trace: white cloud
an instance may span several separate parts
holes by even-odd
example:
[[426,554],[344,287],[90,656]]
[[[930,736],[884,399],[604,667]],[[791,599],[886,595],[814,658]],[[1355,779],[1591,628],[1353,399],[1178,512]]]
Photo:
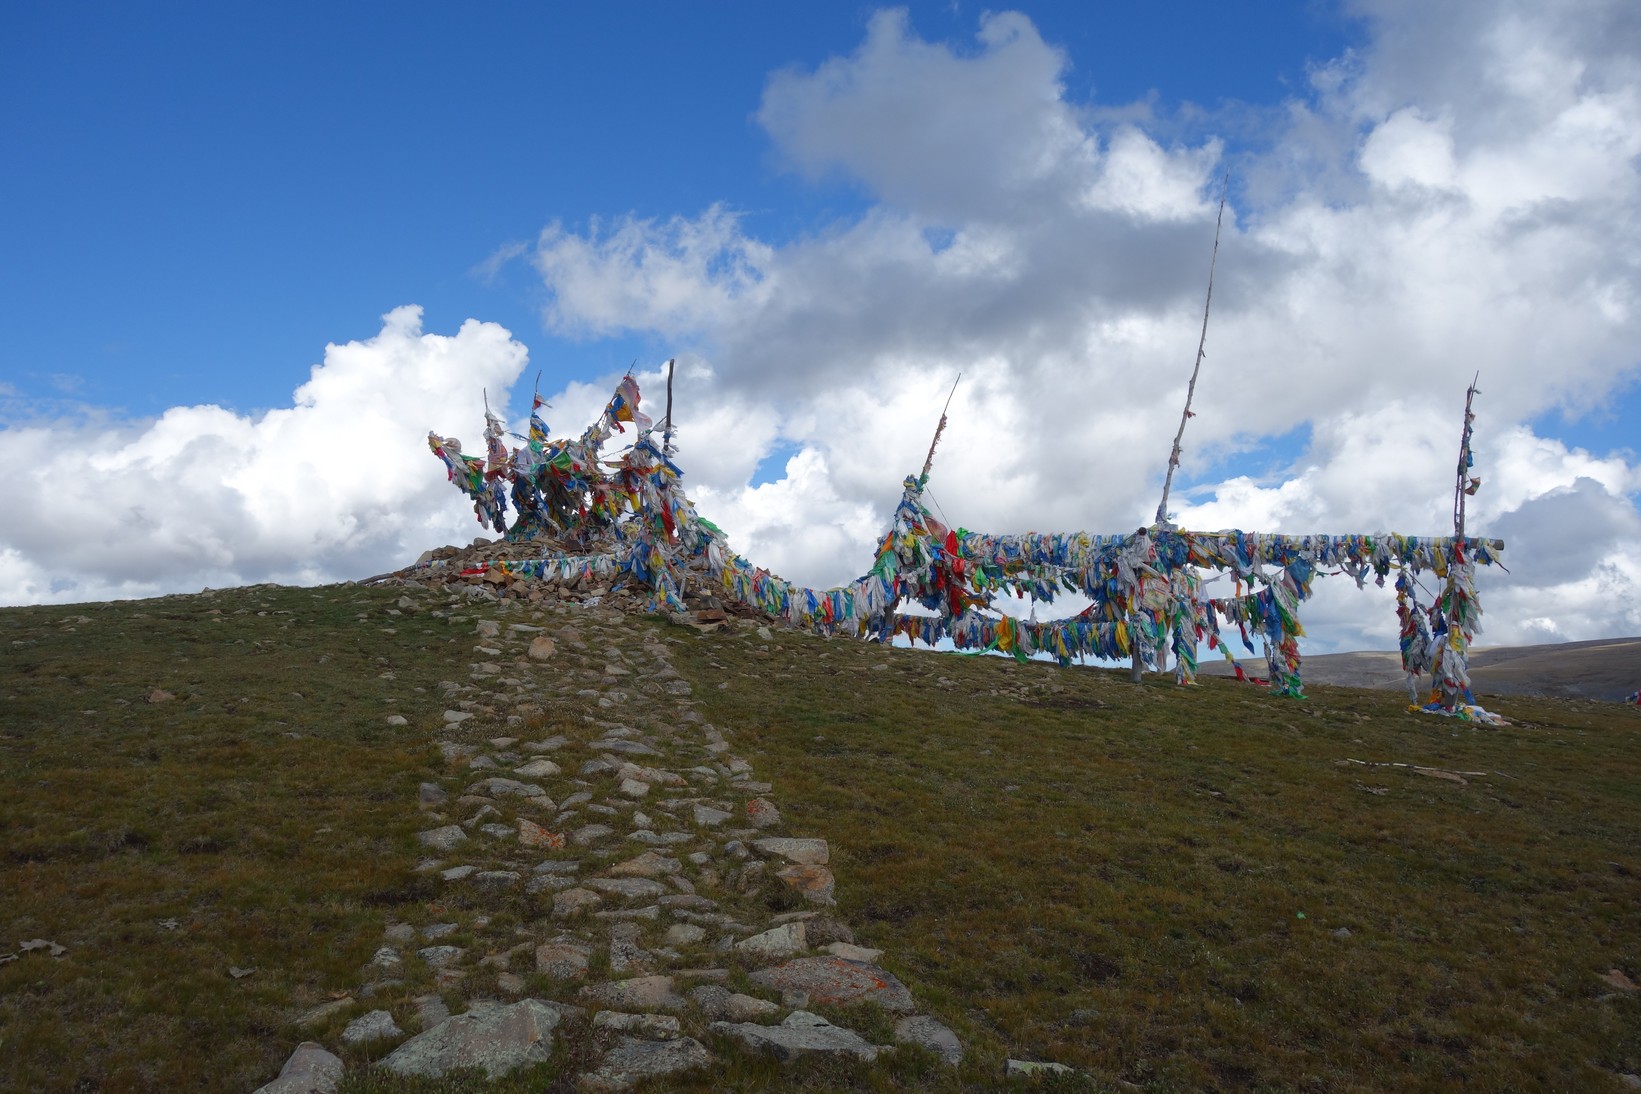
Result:
[[[933,486],[953,522],[994,530],[1125,529],[1150,519],[1197,337],[1223,144],[1209,131],[1184,144],[1150,123],[1157,105],[1072,104],[1064,96],[1065,57],[1017,13],[984,17],[972,48],[921,40],[902,12],[879,13],[855,53],[771,77],[758,117],[782,161],[807,178],[851,180],[875,202],[864,215],[781,245],[755,239],[721,209],[663,225],[626,221],[612,237],[551,232],[537,251],[559,329],[651,330],[698,345],[711,365],[690,406],[731,399],[745,420],[779,424],[740,439],[714,428],[696,440],[722,520],[778,557],[810,560],[788,576],[818,584],[852,577],[863,560],[805,548],[803,518],[771,526],[768,503],[869,504],[885,519],[903,473],[916,470],[950,376],[966,372]],[[1478,444],[1487,485],[1473,507],[1472,528],[1532,526],[1535,512],[1563,512],[1590,525],[1572,568],[1602,577],[1567,584],[1531,534],[1521,537],[1521,568],[1483,581],[1571,638],[1634,626],[1611,592],[1641,593],[1619,558],[1635,517],[1634,455],[1593,456],[1534,433],[1526,423],[1551,409],[1587,410],[1636,375],[1641,278],[1636,155],[1641,152],[1641,54],[1612,45],[1637,38],[1629,5],[1412,4],[1362,4],[1372,35],[1364,50],[1317,70],[1313,95],[1290,103],[1264,146],[1232,152],[1238,186],[1221,252],[1207,360],[1173,507],[1186,521],[1290,531],[1443,531],[1447,527],[1459,412],[1472,373],[1482,371]],[[1303,426],[1311,442],[1296,464],[1266,481],[1237,470],[1235,454]],[[742,470],[779,440],[814,456],[789,472],[790,498],[766,485],[756,515]],[[1330,592],[1314,609],[1337,621],[1341,644],[1391,633],[1364,600]],[[1527,633],[1492,610],[1488,634]]]
[[0,533],[0,603],[84,601],[270,580],[304,582],[366,576],[407,563],[428,546],[480,531],[424,443],[427,428],[449,434],[482,418],[481,388],[502,393],[526,365],[526,350],[498,326],[468,320],[453,337],[422,333],[420,308],[403,306],[385,315],[381,332],[368,340],[327,347],[324,361],[294,394],[292,406],[249,417],[215,406],[177,407],[146,423],[99,420],[37,424],[0,430],[0,457],[14,472],[0,482],[0,508],[29,518],[5,521]]

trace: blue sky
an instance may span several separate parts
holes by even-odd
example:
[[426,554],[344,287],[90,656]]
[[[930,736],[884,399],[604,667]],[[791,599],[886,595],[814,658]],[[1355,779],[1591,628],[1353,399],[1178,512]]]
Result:
[[[859,188],[837,179],[816,186],[778,169],[752,116],[770,72],[853,50],[873,9],[866,5],[738,3],[695,5],[637,3],[621,9],[567,4],[11,5],[0,44],[0,194],[2,378],[33,400],[71,397],[149,415],[181,403],[214,402],[244,410],[281,406],[329,342],[370,335],[383,311],[410,300],[424,305],[429,329],[451,328],[470,316],[499,322],[529,343],[540,366],[589,376],[670,351],[655,338],[560,344],[542,328],[540,283],[512,268],[491,280],[475,271],[502,245],[533,238],[548,221],[696,212],[718,201],[746,211],[749,226],[767,239],[791,238],[865,205]],[[1277,103],[1304,83],[1307,66],[1348,49],[1359,25],[1321,5],[1035,3],[1021,6],[1073,58],[1067,93],[1084,101],[1129,102],[1154,94],[1162,106]],[[971,39],[981,7],[942,3],[911,5],[911,21],[926,37]]]
[[[1185,524],[1285,531],[1443,531],[1463,386],[1480,370],[1477,525],[1510,531],[1512,572],[1484,588],[1496,641],[1543,641],[1640,632],[1641,269],[1641,12],[1626,0],[1458,0],[1436,7],[1395,0],[1284,5],[1023,3],[1010,10],[952,4],[485,5],[9,5],[0,21],[0,448],[14,474],[0,482],[0,603],[130,596],[255,580],[324,581],[383,571],[478,530],[424,448],[427,429],[473,436],[482,389],[521,419],[538,369],[556,430],[579,430],[630,363],[653,398],[664,359],[679,356],[683,461],[696,502],[749,557],[801,582],[829,585],[859,573],[956,373],[964,373],[933,490],[954,523],[995,531],[1129,528],[1152,513],[1198,334],[1219,178],[1232,177],[1205,370],[1171,507]],[[1329,590],[1312,608],[1317,649],[1385,646],[1394,628],[1382,601]]]

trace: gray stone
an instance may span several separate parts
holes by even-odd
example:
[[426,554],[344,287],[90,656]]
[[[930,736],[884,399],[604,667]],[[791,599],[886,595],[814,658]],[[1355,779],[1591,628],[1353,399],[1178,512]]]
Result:
[[845,942],[834,942],[824,947],[826,951],[834,956],[853,961],[868,963],[875,962],[882,957],[884,950],[864,947]]
[[916,1007],[907,988],[892,974],[874,965],[829,956],[799,959],[752,973],[750,979],[755,983],[782,992],[783,996],[794,1000],[793,1005],[840,1005],[863,1001],[875,1002],[885,1010],[897,1013],[911,1013]]
[[579,870],[580,864],[579,860],[548,860],[537,864],[532,870],[533,873],[542,874],[573,874]]
[[630,755],[653,756],[662,755],[658,750],[642,742],[620,739],[606,739],[590,743],[587,747],[593,750],[611,752]]
[[587,846],[614,833],[614,829],[608,825],[598,824],[590,824],[579,829],[571,834],[571,841],[578,846]]
[[931,1016],[917,1015],[902,1019],[895,1024],[894,1034],[897,1042],[917,1045],[939,1056],[948,1065],[955,1067],[960,1064],[964,1054],[962,1046],[954,1032]]
[[474,879],[477,883],[493,887],[504,888],[516,885],[521,879],[522,875],[515,871],[484,871],[475,875]]
[[619,792],[626,796],[636,799],[647,795],[650,789],[650,784],[631,778],[623,778],[619,786]]
[[515,829],[510,825],[494,822],[479,826],[479,830],[497,839],[505,839],[512,838],[515,834]]
[[277,1078],[256,1090],[253,1094],[334,1094],[343,1078],[344,1066],[341,1059],[315,1042],[302,1042],[296,1049],[283,1066]]
[[710,1028],[714,1031],[733,1037],[751,1048],[767,1052],[785,1063],[807,1054],[842,1055],[852,1056],[868,1062],[875,1060],[881,1050],[850,1030],[835,1026],[818,1016],[801,1010],[792,1012],[778,1027],[747,1023],[714,1022]]
[[694,822],[698,825],[705,827],[715,827],[728,820],[731,816],[729,812],[701,804],[694,804],[693,809]]
[[552,915],[559,918],[571,918],[601,903],[602,898],[596,893],[584,888],[577,887],[558,893],[554,898]]
[[560,980],[580,980],[585,978],[588,972],[590,949],[578,943],[555,942],[539,945],[535,951],[536,971]]
[[390,1012],[385,1010],[374,1010],[350,1022],[344,1029],[340,1036],[342,1043],[352,1046],[402,1036],[404,1031],[397,1026]]
[[542,778],[559,775],[562,770],[558,764],[546,759],[538,759],[516,769],[514,773],[527,778]]
[[756,1022],[772,1017],[782,1009],[773,1002],[734,992],[713,983],[696,987],[690,993],[691,998],[709,1019],[736,1022]]
[[446,881],[456,881],[465,879],[477,872],[477,867],[472,865],[461,865],[441,871],[441,878]]
[[418,956],[431,967],[436,969],[446,967],[460,960],[465,952],[462,948],[448,945],[439,945],[421,948],[417,952]]
[[496,622],[492,620],[481,620],[476,624],[475,633],[479,638],[494,638],[499,636],[500,632],[500,625]]
[[436,850],[447,852],[453,849],[468,838],[466,832],[458,825],[452,824],[419,833],[418,838],[421,843]]
[[414,999],[419,1030],[428,1030],[449,1018],[450,1014],[448,1007],[439,995],[423,995]]
[[587,987],[581,990],[581,996],[593,1003],[609,1009],[626,1010],[665,1009],[678,1010],[686,1006],[686,1001],[674,992],[672,978],[664,975],[644,976]]
[[298,1019],[296,1024],[304,1027],[319,1024],[335,1014],[352,1006],[355,1000],[350,996],[323,1003],[306,1012]]
[[491,777],[475,783],[467,788],[466,794],[481,794],[493,798],[509,796],[537,799],[542,799],[535,803],[550,811],[554,808],[544,789],[536,785],[522,783],[516,780],[500,777]]
[[436,783],[422,782],[419,788],[419,802],[424,805],[436,805],[444,803],[448,798],[448,793]]
[[443,715],[443,720],[446,724],[453,725],[459,724],[474,717],[473,713],[453,710],[446,710]]
[[793,863],[801,865],[825,865],[829,860],[829,848],[826,841],[818,839],[805,839],[777,837],[753,840],[751,845],[762,854],[782,857]]
[[590,1091],[616,1091],[628,1089],[643,1081],[710,1066],[714,1060],[707,1049],[691,1037],[662,1041],[650,1041],[624,1036],[620,1043],[605,1056],[599,1067],[581,1079],[579,1088]]
[[1042,1062],[1007,1059],[1005,1066],[1005,1077],[1009,1079],[1038,1077],[1044,1075],[1065,1075],[1076,1074],[1075,1069],[1063,1064],[1051,1062]]
[[678,860],[653,851],[647,851],[634,858],[611,867],[605,872],[612,877],[635,877],[654,878],[664,875],[676,874],[682,869],[682,865]]
[[399,1075],[437,1077],[457,1068],[482,1068],[491,1079],[551,1058],[553,1034],[561,1019],[560,1011],[538,1000],[528,999],[510,1005],[476,1008],[463,1015],[452,1017],[402,1044],[378,1065]]
[[801,922],[793,922],[770,929],[736,943],[735,950],[757,956],[773,958],[790,956],[806,948],[805,925]]
[[387,724],[398,727],[408,725],[408,719],[401,715],[394,714],[387,716],[386,720]]
[[775,875],[810,903],[821,905],[834,905],[835,878],[827,867],[815,865],[793,865],[778,870]]
[[687,924],[675,924],[668,929],[664,938],[668,945],[685,946],[696,944],[704,938],[706,933],[704,929],[698,926]]
[[457,932],[460,928],[458,923],[441,923],[429,924],[422,929],[423,940],[432,941],[446,937]]
[[765,829],[779,825],[782,819],[780,812],[773,803],[759,796],[746,804],[746,814],[750,823],[756,828]]
[[584,887],[608,894],[617,895],[627,899],[649,899],[661,896],[667,892],[666,886],[659,882],[645,878],[592,878],[581,881]]
[[678,1037],[682,1030],[678,1017],[668,1015],[636,1014],[606,1010],[596,1013],[592,1023],[594,1027],[636,1034],[654,1040],[669,1040]]

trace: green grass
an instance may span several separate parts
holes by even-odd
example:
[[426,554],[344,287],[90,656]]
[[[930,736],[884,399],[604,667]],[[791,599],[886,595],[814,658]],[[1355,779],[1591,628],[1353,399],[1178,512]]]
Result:
[[[830,839],[841,915],[970,1050],[959,1073],[906,1051],[876,1066],[733,1060],[698,1089],[995,1089],[1005,1057],[1063,1061],[1095,1077],[1058,1088],[1182,1090],[1617,1089],[1616,1073],[1641,1071],[1641,1000],[1597,979],[1613,967],[1641,980],[1641,718],[1624,707],[1552,701],[1489,701],[1518,724],[1493,731],[1406,712],[1394,695],[1322,688],[1298,703],[1229,682],[1128,684],[1121,674],[903,651],[784,633],[767,642],[744,630],[712,636],[633,618],[633,639],[659,625],[703,712],[773,786],[789,834]],[[34,951],[0,966],[0,1090],[249,1090],[271,1078],[299,1039],[330,1043],[349,1017],[380,1004],[405,1017],[415,981],[305,1031],[293,1019],[337,992],[354,992],[388,922],[430,922],[435,889],[415,874],[416,784],[435,770],[442,679],[466,679],[473,620],[436,617],[442,596],[394,614],[402,589],[260,587],[150,601],[0,611],[0,955],[37,936],[69,947],[59,960]],[[352,1069],[347,1091],[559,1090],[590,1057],[584,1047],[523,1077],[410,1084]],[[1342,764],[1347,758],[1489,772],[1462,785],[1400,769]],[[880,1040],[890,1027],[882,1014],[828,1013]],[[573,703],[552,701],[545,719],[574,719]],[[696,1018],[689,1031],[722,1048]]]
[[[687,643],[678,659],[712,721],[738,729],[734,741],[759,770],[772,772],[789,830],[831,839],[842,914],[929,1009],[959,1031],[978,1065],[964,1074],[980,1090],[1008,1056],[1065,1062],[1101,1079],[1165,1089],[1617,1089],[1614,1073],[1641,1072],[1641,1000],[1597,979],[1614,966],[1641,977],[1641,718],[1614,705],[1528,700],[1490,702],[1519,724],[1494,731],[1406,711],[1395,695],[1322,687],[1305,702],[1277,700],[1249,686],[1214,679],[1187,690],[1158,679],[1135,688],[1121,672],[1075,671],[781,636],[769,643],[747,636]],[[1347,758],[1489,772],[1463,785],[1401,769],[1344,764]]]

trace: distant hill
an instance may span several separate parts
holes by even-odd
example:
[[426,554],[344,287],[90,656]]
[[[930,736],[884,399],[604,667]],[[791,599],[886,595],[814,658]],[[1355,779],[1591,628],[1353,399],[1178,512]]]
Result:
[[[1634,637],[1515,647],[1478,648],[1471,653],[1472,686],[1477,695],[1525,695],[1619,701],[1641,687],[1641,637]],[[1399,690],[1405,685],[1397,652],[1365,652],[1304,656],[1302,671],[1306,683]],[[1200,671],[1213,675],[1229,675],[1228,665],[1204,655]]]

